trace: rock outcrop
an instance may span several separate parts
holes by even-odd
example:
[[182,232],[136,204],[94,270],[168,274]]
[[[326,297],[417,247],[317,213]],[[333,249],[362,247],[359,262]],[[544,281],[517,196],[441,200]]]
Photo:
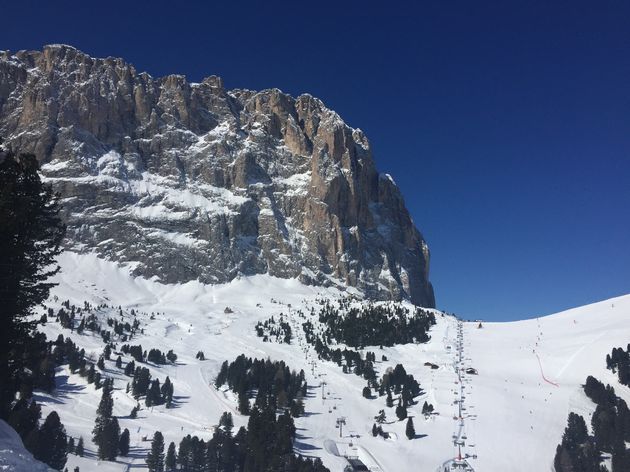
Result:
[[408,298],[418,305],[434,306],[433,290],[429,281],[429,250],[414,225],[394,180],[376,171],[368,141],[361,130],[352,128],[318,99],[307,94],[294,98],[276,89],[259,91],[226,89],[219,77],[211,76],[198,83],[189,83],[184,76],[174,75],[156,79],[118,58],[95,59],[69,46],[51,45],[40,51],[0,52],[0,133],[15,150],[34,153],[42,165],[42,173],[62,195],[68,230],[68,246],[76,250],[95,251],[107,258],[131,265],[135,273],[170,283],[197,279],[208,284],[228,281],[237,276],[264,273],[280,277],[298,277],[310,284],[344,284],[360,289],[369,297],[380,299]]

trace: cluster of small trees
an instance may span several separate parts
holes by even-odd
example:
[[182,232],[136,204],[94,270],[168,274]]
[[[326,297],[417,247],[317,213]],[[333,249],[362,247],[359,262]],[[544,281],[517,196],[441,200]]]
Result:
[[391,408],[394,404],[394,400],[392,394],[398,395],[398,401],[395,412],[399,420],[404,420],[407,416],[407,408],[415,403],[414,399],[423,392],[419,384],[411,374],[407,374],[402,364],[397,364],[394,369],[390,369],[384,374],[379,386],[379,396],[386,395],[386,405]]
[[[82,334],[86,330],[92,331],[93,333],[100,334],[105,342],[109,342],[112,337],[112,333],[101,326],[99,319],[94,311],[105,310],[114,308],[104,304],[93,307],[89,302],[84,301],[84,307],[78,307],[72,304],[68,301],[64,301],[56,315],[56,319],[61,325],[65,329],[75,330],[76,320],[81,315],[81,319],[76,327],[77,334]],[[130,340],[140,327],[140,323],[138,319],[134,319],[133,323],[119,321],[113,318],[107,317],[107,324],[119,338],[123,342]],[[53,308],[49,308],[47,314],[43,315],[39,322],[46,323],[54,314]],[[123,317],[122,307],[118,307],[118,312],[121,318]],[[131,315],[135,317],[135,312],[132,308]]]
[[168,376],[160,387],[159,379],[153,379],[148,368],[139,366],[135,368],[135,364],[132,360],[125,368],[125,374],[133,376],[132,381],[128,388],[136,399],[145,395],[145,402],[148,407],[165,404],[169,409],[172,405],[174,389],[173,384]]
[[295,417],[302,415],[304,411],[303,399],[306,395],[307,387],[303,370],[298,373],[292,370],[282,361],[275,361],[249,358],[242,354],[231,363],[224,362],[215,381],[215,386],[220,387],[225,384],[239,396],[239,410],[244,414],[250,414],[249,394],[256,390],[255,404],[262,408],[268,405],[273,409],[278,408],[289,408],[291,413]]
[[625,401],[617,396],[611,386],[603,383],[589,375],[584,386],[585,393],[597,406],[591,420],[593,435],[589,436],[585,421],[583,417],[574,413],[569,414],[568,424],[561,443],[557,449],[554,463],[557,472],[567,472],[577,470],[588,472],[598,472],[608,470],[600,462],[601,452],[611,453],[613,470],[630,470],[630,452],[624,444],[630,440],[630,411]]
[[184,472],[210,471],[217,472],[328,472],[319,459],[307,459],[294,455],[293,450],[296,429],[291,416],[287,411],[277,417],[275,409],[269,406],[261,408],[255,407],[251,410],[247,428],[241,428],[233,435],[233,421],[230,413],[224,413],[221,418],[212,438],[208,441],[189,435],[182,439],[178,449],[172,441],[164,455],[164,437],[159,431],[154,434],[151,450],[147,458],[147,464],[150,472],[169,472],[177,470]]
[[147,361],[155,364],[164,365],[168,362],[175,363],[177,359],[177,355],[170,349],[165,355],[160,349],[153,348],[148,351],[144,351],[141,345],[132,345],[124,344],[121,348],[121,352],[130,355],[137,362],[143,362]]
[[613,348],[612,353],[606,356],[606,362],[607,368],[617,373],[619,381],[622,385],[630,386],[630,344],[628,344],[626,351],[621,347],[617,348]]
[[[378,385],[376,381],[377,377],[374,367],[376,357],[374,353],[369,351],[366,354],[364,359],[360,352],[349,349],[330,348],[328,344],[323,337],[317,336],[314,332],[313,324],[308,320],[301,325],[305,334],[306,341],[313,346],[320,359],[333,361],[342,367],[344,373],[353,373],[367,380],[367,388],[377,388]],[[368,398],[372,395],[367,395]]]
[[172,351],[174,350],[169,350],[166,354],[162,353],[159,349],[154,348],[149,350],[147,357],[147,361],[153,363],[162,365],[168,362],[175,363],[177,359],[177,355]]
[[571,472],[575,471],[592,472],[603,472],[608,469],[600,465],[600,455],[596,448],[592,437],[588,436],[588,431],[583,417],[575,413],[571,412],[568,418],[568,423],[562,438],[562,442],[557,448],[554,460],[554,467],[556,472]]
[[[379,436],[385,439],[389,438],[389,433],[383,430],[382,426],[381,426],[384,421],[386,416],[384,410],[380,410],[379,414],[375,418],[377,422],[373,424],[372,431],[372,435],[375,437]],[[416,436],[415,427],[412,418],[408,416],[405,431],[405,433],[408,439],[414,439]]]
[[135,361],[140,362],[144,362],[146,357],[146,353],[143,349],[141,345],[131,345],[125,344],[121,346],[121,351],[125,354],[129,355],[134,358]]
[[434,406],[426,401],[423,403],[422,414],[426,416],[430,416],[433,412],[434,410]]
[[313,325],[309,320],[302,324],[307,342],[312,344],[321,359],[333,361],[343,368],[344,373],[353,373],[362,377],[367,380],[367,384],[362,391],[362,395],[366,398],[372,398],[372,389],[377,390],[379,396],[387,395],[387,407],[393,407],[393,401],[392,392],[399,396],[399,418],[406,418],[406,408],[414,403],[413,399],[422,393],[421,387],[412,375],[408,374],[400,363],[393,369],[388,369],[379,383],[374,366],[376,358],[375,352],[367,351],[364,358],[358,351],[345,348],[342,350],[338,348],[331,349],[326,342],[324,337],[316,336]]
[[[77,373],[81,376],[87,379],[90,384],[94,383],[98,390],[101,386],[101,382],[102,376],[100,372],[96,371],[94,364],[85,358],[85,349],[79,349],[69,337],[64,339],[63,335],[59,334],[57,339],[54,344],[53,356],[57,365],[61,365],[67,363],[69,368],[72,373]],[[99,357],[97,366],[100,370],[104,370],[104,359],[110,357],[111,353],[111,347],[107,344],[104,349],[103,356]]]
[[285,320],[283,314],[280,314],[280,317],[277,321],[273,316],[263,322],[258,322],[255,327],[257,336],[263,338],[263,342],[274,341],[278,343],[283,343],[290,344],[292,337],[292,332],[290,324]]
[[[131,324],[128,322],[120,322],[117,320],[110,318],[108,318],[107,322],[109,326],[113,328],[114,333],[121,337],[122,342],[123,342],[132,337],[135,332],[139,329],[140,323],[138,319],[134,319],[133,324]],[[135,315],[135,313],[132,309],[132,314]],[[122,315],[122,310],[120,309],[121,317]]]
[[431,312],[418,308],[412,313],[405,307],[399,304],[372,304],[356,306],[340,303],[341,310],[330,302],[326,302],[320,310],[318,315],[319,321],[326,326],[324,336],[329,345],[332,339],[352,347],[361,347],[373,345],[390,346],[415,342],[420,343],[427,342],[430,338],[427,331],[435,324],[435,316]]

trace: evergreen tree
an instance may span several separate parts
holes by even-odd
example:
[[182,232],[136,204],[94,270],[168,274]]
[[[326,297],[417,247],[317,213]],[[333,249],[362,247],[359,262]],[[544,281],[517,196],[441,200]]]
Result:
[[249,414],[250,407],[249,404],[249,400],[246,393],[244,392],[239,392],[238,399],[238,407],[241,414],[245,415]]
[[38,422],[41,416],[41,409],[34,399],[29,406],[25,399],[19,399],[16,403],[11,411],[8,420],[8,422],[23,439],[32,431],[38,428]]
[[146,399],[145,399],[147,407],[155,405],[159,405],[162,403],[162,399],[160,387],[160,383],[158,379],[154,379],[151,383],[149,389],[146,394]]
[[612,446],[612,470],[617,471],[621,470],[622,471],[630,470],[630,455],[628,450],[626,449],[625,444],[622,438],[615,438],[614,442]]
[[174,390],[173,385],[168,376],[167,376],[164,383],[160,389],[162,400],[165,403],[167,408],[169,408],[172,406],[173,394]]
[[557,448],[554,460],[555,472],[572,472],[579,471],[588,472],[601,470],[599,466],[599,454],[596,449],[592,440],[588,435],[588,431],[583,417],[572,412],[568,416],[568,423],[563,436],[561,444]]
[[111,379],[106,379],[103,384],[103,392],[97,410],[97,414],[93,431],[93,440],[98,449],[98,458],[105,460],[115,460],[119,449],[120,429],[117,419],[112,417],[113,409],[113,399],[111,395],[113,387],[113,383]]
[[301,416],[305,413],[305,409],[303,400],[301,395],[299,395],[296,400],[292,402],[290,410],[291,414],[294,418],[297,418]]
[[150,472],[164,472],[164,439],[162,433],[156,430],[152,441],[151,450],[147,456],[146,462]]
[[395,412],[398,419],[401,420],[405,419],[407,416],[407,410],[402,404],[402,400],[400,400],[398,405],[396,408]]
[[393,407],[393,400],[391,390],[388,389],[387,391],[386,406],[390,408]]
[[408,439],[414,439],[415,437],[415,430],[412,418],[410,416],[407,421],[406,428],[405,432]]
[[234,425],[232,415],[230,412],[223,412],[221,416],[219,421],[219,425],[223,430],[228,437],[232,437],[232,430]]
[[90,364],[90,366],[87,375],[87,380],[89,384],[95,383],[94,382],[94,381],[96,373],[95,369],[94,364]]
[[121,434],[119,440],[119,444],[118,451],[119,449],[119,454],[124,457],[128,455],[129,451],[130,443],[130,435],[129,431],[126,427]]
[[0,299],[2,303],[2,315],[0,319],[0,403],[0,418],[7,418],[11,403],[20,387],[21,377],[30,356],[24,353],[32,351],[29,347],[35,322],[29,320],[32,310],[46,299],[53,284],[49,280],[59,269],[55,259],[60,252],[60,246],[65,230],[58,215],[59,206],[50,186],[42,183],[38,174],[38,163],[33,155],[15,155],[0,148],[0,265]]
[[110,418],[105,422],[98,446],[98,455],[99,459],[111,461],[115,460],[119,451],[120,439],[120,427],[116,418]]
[[58,415],[54,410],[47,417],[39,432],[39,447],[37,447],[35,457],[39,460],[47,464],[52,468],[60,470],[64,468],[67,458],[67,435]]
[[176,447],[174,442],[170,442],[165,459],[165,472],[171,472],[175,471],[177,463],[176,458],[177,460],[176,451]]
[[78,441],[77,445],[75,449],[75,454],[80,457],[83,457],[84,453],[84,444],[83,437],[81,436]]

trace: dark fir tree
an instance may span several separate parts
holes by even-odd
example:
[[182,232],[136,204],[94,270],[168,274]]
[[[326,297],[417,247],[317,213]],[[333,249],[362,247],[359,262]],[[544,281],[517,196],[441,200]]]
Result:
[[408,439],[414,439],[415,437],[415,430],[412,418],[410,416],[407,421],[406,428],[405,432]]
[[595,472],[600,471],[599,460],[600,456],[595,447],[594,442],[591,437],[589,437],[587,428],[583,417],[572,412],[568,416],[568,423],[563,436],[561,444],[557,448],[554,460],[555,472]]
[[84,444],[83,437],[81,436],[78,441],[77,445],[75,449],[75,454],[80,457],[83,457],[84,453]]
[[161,401],[166,404],[166,408],[170,408],[172,405],[174,389],[173,384],[168,376],[167,376],[164,383],[160,389],[161,395]]
[[103,384],[103,390],[100,402],[97,410],[97,414],[93,431],[93,441],[97,446],[99,458],[105,460],[115,460],[119,450],[120,428],[117,419],[112,417],[113,409],[113,399],[111,395],[113,384],[111,379],[106,379]]
[[149,470],[149,472],[164,472],[164,439],[162,433],[157,430],[154,435],[152,440],[151,449],[147,456],[146,462]]
[[129,431],[126,427],[121,434],[119,439],[119,443],[118,450],[119,454],[124,457],[128,455],[129,451],[130,443],[130,435]]
[[53,284],[48,279],[60,270],[54,258],[60,253],[60,246],[65,230],[58,215],[59,206],[50,186],[42,183],[38,174],[38,163],[33,155],[15,155],[0,148],[0,267],[0,299],[3,303],[0,318],[0,418],[7,418],[11,403],[20,387],[21,377],[29,357],[28,352],[36,352],[29,346],[35,322],[29,320],[34,308],[46,299]]
[[393,407],[393,400],[391,392],[392,391],[388,389],[387,392],[386,402],[386,406],[390,408]]
[[26,438],[29,433],[38,428],[38,422],[41,416],[41,409],[34,399],[29,405],[26,400],[21,399],[16,402],[9,415],[8,422],[22,438]]
[[176,447],[174,442],[170,442],[165,459],[165,472],[172,472],[176,470],[177,462]]
[[400,400],[398,405],[396,408],[395,412],[398,419],[401,420],[407,418],[407,411],[406,407],[402,405],[402,400]]
[[115,460],[119,451],[120,441],[120,427],[116,418],[110,418],[105,424],[98,445],[98,455],[99,459],[111,461]]
[[54,410],[47,417],[39,431],[39,445],[36,450],[35,458],[47,464],[51,467],[58,470],[62,470],[65,465],[67,458],[67,435],[58,415]]
[[219,422],[219,426],[227,436],[232,437],[232,430],[234,425],[233,420],[232,414],[229,412],[223,412],[220,418]]

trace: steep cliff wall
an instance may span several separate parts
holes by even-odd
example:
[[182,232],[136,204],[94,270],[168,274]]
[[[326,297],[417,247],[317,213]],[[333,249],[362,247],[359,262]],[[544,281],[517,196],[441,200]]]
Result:
[[118,58],[95,59],[71,47],[52,44],[41,51],[0,52],[0,133],[14,149],[35,154],[42,164],[42,172],[62,195],[69,230],[67,244],[75,249],[94,251],[111,260],[133,264],[136,273],[166,282],[180,282],[196,279],[208,283],[225,282],[241,274],[267,273],[280,277],[298,277],[311,284],[341,283],[361,289],[370,297],[381,299],[409,298],[418,305],[434,306],[433,290],[429,281],[429,249],[411,219],[397,186],[388,175],[376,172],[368,140],[359,129],[353,129],[319,100],[307,94],[294,98],[276,89],[259,91],[227,90],[219,77],[212,76],[195,85],[178,74],[156,79]]

